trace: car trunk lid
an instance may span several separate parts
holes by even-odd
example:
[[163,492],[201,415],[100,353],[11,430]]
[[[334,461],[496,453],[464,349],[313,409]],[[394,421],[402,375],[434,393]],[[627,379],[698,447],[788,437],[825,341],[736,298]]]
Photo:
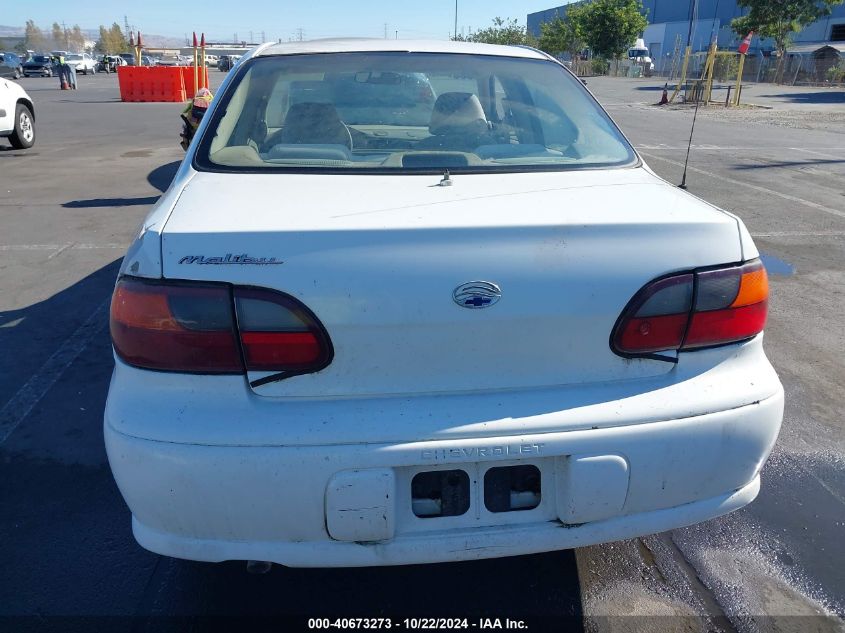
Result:
[[[218,281],[276,289],[296,297],[311,309],[326,328],[334,346],[334,361],[321,371],[253,387],[261,395],[310,397],[479,391],[633,379],[669,372],[673,365],[664,361],[620,358],[611,351],[608,338],[623,308],[639,288],[656,276],[701,266],[739,261],[742,257],[736,220],[639,169],[451,176],[452,186],[440,186],[440,175],[197,174],[188,184],[162,234],[163,273],[166,278]],[[498,286],[502,297],[481,309],[468,309],[455,301],[456,288],[478,280]],[[252,373],[252,382],[268,375]]]

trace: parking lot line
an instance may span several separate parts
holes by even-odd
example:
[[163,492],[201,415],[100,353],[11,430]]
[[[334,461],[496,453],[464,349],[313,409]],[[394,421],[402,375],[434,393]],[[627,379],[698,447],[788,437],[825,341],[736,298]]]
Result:
[[[812,208],[835,216],[845,218],[845,211],[832,208],[795,196],[783,193],[764,187],[731,178],[727,176],[721,175],[692,166],[688,166],[689,171],[697,173],[725,182],[766,194],[774,196]],[[640,153],[648,158],[665,162],[683,168],[685,163],[640,151]]]
[[0,410],[0,444],[1,446],[53,386],[69,366],[89,344],[95,335],[97,335],[106,322],[110,299],[106,299],[94,310],[85,321],[43,364]]
[[831,230],[822,230],[820,231],[785,231],[763,232],[752,232],[751,234],[753,238],[782,237],[834,237],[845,236],[845,231]]
[[129,246],[126,244],[108,243],[104,244],[87,244],[68,243],[64,244],[24,244],[0,245],[0,251],[37,251],[42,250],[63,251],[69,248],[75,250],[120,249],[124,250]]
[[[827,153],[818,151],[814,149],[806,148],[800,148],[794,147],[789,149],[791,150],[809,154],[825,158],[836,160],[845,160],[842,156],[837,156]],[[833,151],[841,150],[841,148],[823,148],[829,151],[830,150],[835,150]]]
[[[819,151],[828,152],[834,151],[839,152],[845,152],[845,147],[798,148],[794,147],[766,146],[724,146],[708,144],[692,144],[692,150],[701,151],[768,151],[780,153],[788,151],[799,151],[818,155],[838,160],[845,158],[841,156],[835,156],[831,154],[825,154]],[[681,151],[686,152],[688,146],[672,146],[664,144],[638,144],[633,147],[639,151],[645,150],[652,151]]]

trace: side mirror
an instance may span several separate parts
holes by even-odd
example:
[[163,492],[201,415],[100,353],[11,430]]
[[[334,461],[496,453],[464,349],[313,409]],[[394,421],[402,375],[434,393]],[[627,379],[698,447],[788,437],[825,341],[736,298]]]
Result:
[[586,86],[587,85],[587,81],[586,80],[582,78],[581,80],[582,84]]

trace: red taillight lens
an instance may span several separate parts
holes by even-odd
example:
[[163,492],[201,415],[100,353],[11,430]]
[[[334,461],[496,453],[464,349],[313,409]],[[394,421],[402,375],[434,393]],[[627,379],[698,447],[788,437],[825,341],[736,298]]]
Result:
[[635,295],[619,320],[611,338],[611,347],[617,353],[627,356],[647,355],[656,352],[673,350],[682,351],[731,343],[753,337],[763,330],[767,316],[768,282],[765,269],[758,259],[742,265],[677,275],[652,282]]
[[246,371],[265,371],[296,374],[317,371],[331,363],[332,347],[327,334],[312,313],[294,298],[271,290],[179,281],[165,282],[123,277],[118,282],[112,299],[110,327],[115,352],[128,364],[147,369],[193,373],[242,374]]
[[153,283],[125,277],[118,281],[111,303],[110,330],[115,351],[126,363],[142,368],[160,370],[211,373],[243,373],[243,366],[233,324],[230,291],[227,287],[213,285]]
[[685,274],[662,279],[651,283],[638,293],[625,313],[631,315],[617,326],[614,342],[617,349],[625,354],[654,352],[680,347],[687,327],[693,292],[694,278],[692,274]]
[[317,371],[330,363],[332,350],[328,337],[313,314],[299,302],[289,296],[259,289],[245,288],[236,288],[234,292],[240,337],[248,370],[255,371],[291,372]]
[[734,342],[752,337],[763,330],[766,322],[769,289],[766,271],[759,259],[742,266],[697,273],[698,290],[695,310],[682,349],[686,350]]

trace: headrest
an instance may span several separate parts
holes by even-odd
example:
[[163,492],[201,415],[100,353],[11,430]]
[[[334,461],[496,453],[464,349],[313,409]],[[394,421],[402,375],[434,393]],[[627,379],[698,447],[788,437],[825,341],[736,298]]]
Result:
[[430,133],[434,135],[463,134],[468,133],[484,133],[489,127],[481,103],[473,93],[449,92],[440,95],[435,102],[429,127]]
[[279,142],[290,144],[340,144],[351,148],[351,138],[348,130],[341,120],[334,105],[329,103],[304,102],[291,105],[286,115]]

